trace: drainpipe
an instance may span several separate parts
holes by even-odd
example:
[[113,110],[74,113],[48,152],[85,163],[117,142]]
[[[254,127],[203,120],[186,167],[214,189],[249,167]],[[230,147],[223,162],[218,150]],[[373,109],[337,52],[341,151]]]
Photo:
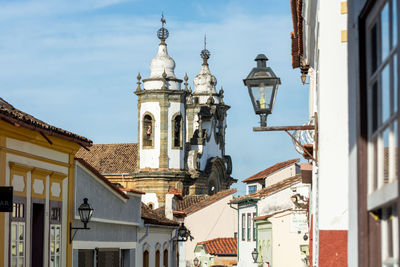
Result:
[[139,244],[140,243],[148,236],[149,232],[149,225],[147,224],[145,224],[146,230],[145,235],[144,233],[144,237],[143,235],[139,240]]
[[229,203],[230,208],[231,208],[237,211],[237,229],[238,227],[237,231],[238,229],[237,234],[237,259],[239,259],[239,208],[236,208],[232,206],[232,203]]

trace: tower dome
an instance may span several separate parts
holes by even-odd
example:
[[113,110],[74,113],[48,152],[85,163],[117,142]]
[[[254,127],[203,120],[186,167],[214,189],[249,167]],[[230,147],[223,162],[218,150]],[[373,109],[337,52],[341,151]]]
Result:
[[214,75],[211,74],[208,63],[208,60],[210,56],[210,52],[206,48],[206,38],[204,44],[204,48],[199,55],[203,58],[203,62],[200,73],[194,78],[194,86],[195,88],[193,94],[196,95],[200,95],[200,103],[206,103],[209,97],[212,96],[217,103],[219,103],[219,98],[216,96],[218,95],[216,91],[217,80]]
[[163,26],[166,22],[163,15],[161,20],[162,26],[157,32],[157,36],[161,41],[158,48],[158,53],[152,60],[150,64],[150,75],[148,79],[143,80],[145,90],[169,89],[176,90],[180,90],[181,86],[181,80],[177,79],[174,73],[175,65],[175,61],[168,55],[167,46],[165,42],[169,35],[168,30]]

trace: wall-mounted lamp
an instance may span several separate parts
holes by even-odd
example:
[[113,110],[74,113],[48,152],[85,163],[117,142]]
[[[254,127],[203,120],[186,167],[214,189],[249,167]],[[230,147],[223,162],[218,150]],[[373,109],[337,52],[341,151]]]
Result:
[[[72,222],[70,222],[70,244],[74,238],[75,235],[78,230],[87,230],[91,229],[87,227],[87,225],[91,218],[94,210],[90,204],[88,203],[88,199],[86,198],[83,199],[84,202],[79,206],[78,210],[81,222],[83,223],[84,227],[72,227]],[[75,230],[73,236],[72,234],[72,230]]]
[[255,247],[251,254],[255,264],[256,263],[257,263],[258,254],[259,254],[256,248]]
[[183,222],[177,230],[178,232],[178,237],[177,241],[180,242],[186,242],[189,237],[191,242],[194,238],[191,234],[189,230],[184,226],[184,224]]
[[198,267],[199,265],[199,260],[196,256],[193,261],[195,267]]

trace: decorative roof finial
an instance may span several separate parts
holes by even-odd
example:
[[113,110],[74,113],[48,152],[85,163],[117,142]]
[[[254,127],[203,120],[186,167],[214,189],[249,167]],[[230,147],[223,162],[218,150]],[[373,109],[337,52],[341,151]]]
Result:
[[185,80],[184,84],[185,86],[184,90],[187,91],[188,91],[188,78],[187,73],[185,73],[184,82]]
[[210,53],[206,48],[206,34],[204,37],[204,48],[201,52],[200,54],[203,59],[203,65],[208,65],[208,62],[207,62],[210,57]]
[[166,21],[164,17],[163,12],[162,15],[161,20],[162,26],[157,32],[157,37],[161,40],[161,44],[165,44],[165,40],[168,38],[169,34],[168,30],[165,27],[164,29],[164,24],[166,24]]
[[136,90],[139,91],[141,90],[141,81],[140,83],[141,78],[140,71],[137,76],[137,81],[138,79],[137,84],[138,85]]

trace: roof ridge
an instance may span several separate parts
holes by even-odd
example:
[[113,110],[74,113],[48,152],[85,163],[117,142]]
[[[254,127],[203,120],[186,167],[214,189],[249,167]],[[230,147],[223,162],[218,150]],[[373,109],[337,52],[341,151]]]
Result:
[[[265,169],[258,172],[243,180],[241,181],[243,182],[254,181],[266,178],[266,176],[268,176],[275,172],[280,170],[283,168],[288,166],[288,165],[296,163],[300,161],[300,158],[294,158],[296,159],[292,159],[276,163],[273,165]],[[278,166],[281,165],[283,166]]]

